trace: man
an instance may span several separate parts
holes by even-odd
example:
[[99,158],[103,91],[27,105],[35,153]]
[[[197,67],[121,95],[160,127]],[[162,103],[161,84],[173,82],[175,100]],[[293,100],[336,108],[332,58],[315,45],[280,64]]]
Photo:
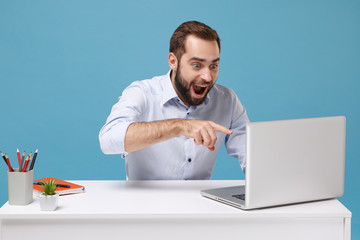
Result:
[[242,168],[245,172],[244,148],[245,144],[245,128],[248,118],[244,108],[232,90],[215,83],[217,79],[220,59],[220,40],[215,30],[200,22],[190,21],[182,24],[176,29],[170,41],[170,52],[168,58],[169,65],[171,69],[168,74],[147,80],[133,82],[129,87],[124,90],[118,101],[113,107],[105,125],[100,131],[99,138],[102,151],[106,154],[122,154],[126,162],[127,179],[131,180],[172,179],[210,179],[213,171],[218,150],[224,140],[229,155],[238,158]]

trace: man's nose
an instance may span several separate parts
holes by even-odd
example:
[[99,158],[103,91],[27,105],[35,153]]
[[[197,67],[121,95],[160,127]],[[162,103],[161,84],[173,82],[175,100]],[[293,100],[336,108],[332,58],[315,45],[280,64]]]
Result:
[[206,82],[210,82],[212,81],[212,77],[209,70],[204,70],[202,74],[201,75],[202,80]]

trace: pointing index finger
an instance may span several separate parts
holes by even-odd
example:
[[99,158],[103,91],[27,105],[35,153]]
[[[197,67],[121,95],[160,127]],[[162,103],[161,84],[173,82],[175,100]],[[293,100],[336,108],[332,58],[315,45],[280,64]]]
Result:
[[215,131],[222,132],[226,134],[228,134],[230,135],[234,132],[225,127],[216,123],[212,122],[211,121],[211,126],[213,127]]

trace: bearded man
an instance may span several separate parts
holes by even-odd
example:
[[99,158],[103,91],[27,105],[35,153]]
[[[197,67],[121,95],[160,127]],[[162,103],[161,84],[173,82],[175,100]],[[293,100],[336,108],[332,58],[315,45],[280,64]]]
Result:
[[168,56],[169,65],[171,70],[165,75],[146,80],[134,82],[124,90],[118,101],[113,107],[105,124],[99,133],[100,147],[105,154],[121,154],[125,160],[127,179],[132,180],[181,180],[210,179],[214,168],[217,155],[223,141],[229,155],[238,158],[241,168],[245,172],[245,134],[248,118],[245,109],[232,89],[216,84],[219,70],[220,54],[220,39],[216,31],[205,24],[195,21],[190,21],[182,24],[176,29],[170,40],[170,52]]

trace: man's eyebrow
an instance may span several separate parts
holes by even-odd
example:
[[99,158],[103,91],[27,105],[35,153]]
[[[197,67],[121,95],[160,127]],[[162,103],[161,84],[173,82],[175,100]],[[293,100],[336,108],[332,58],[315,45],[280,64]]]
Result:
[[[193,57],[189,59],[189,62],[194,61],[205,62],[206,60],[201,58],[195,57]],[[218,59],[214,59],[212,62],[214,63],[220,61],[220,58],[216,58]]]

